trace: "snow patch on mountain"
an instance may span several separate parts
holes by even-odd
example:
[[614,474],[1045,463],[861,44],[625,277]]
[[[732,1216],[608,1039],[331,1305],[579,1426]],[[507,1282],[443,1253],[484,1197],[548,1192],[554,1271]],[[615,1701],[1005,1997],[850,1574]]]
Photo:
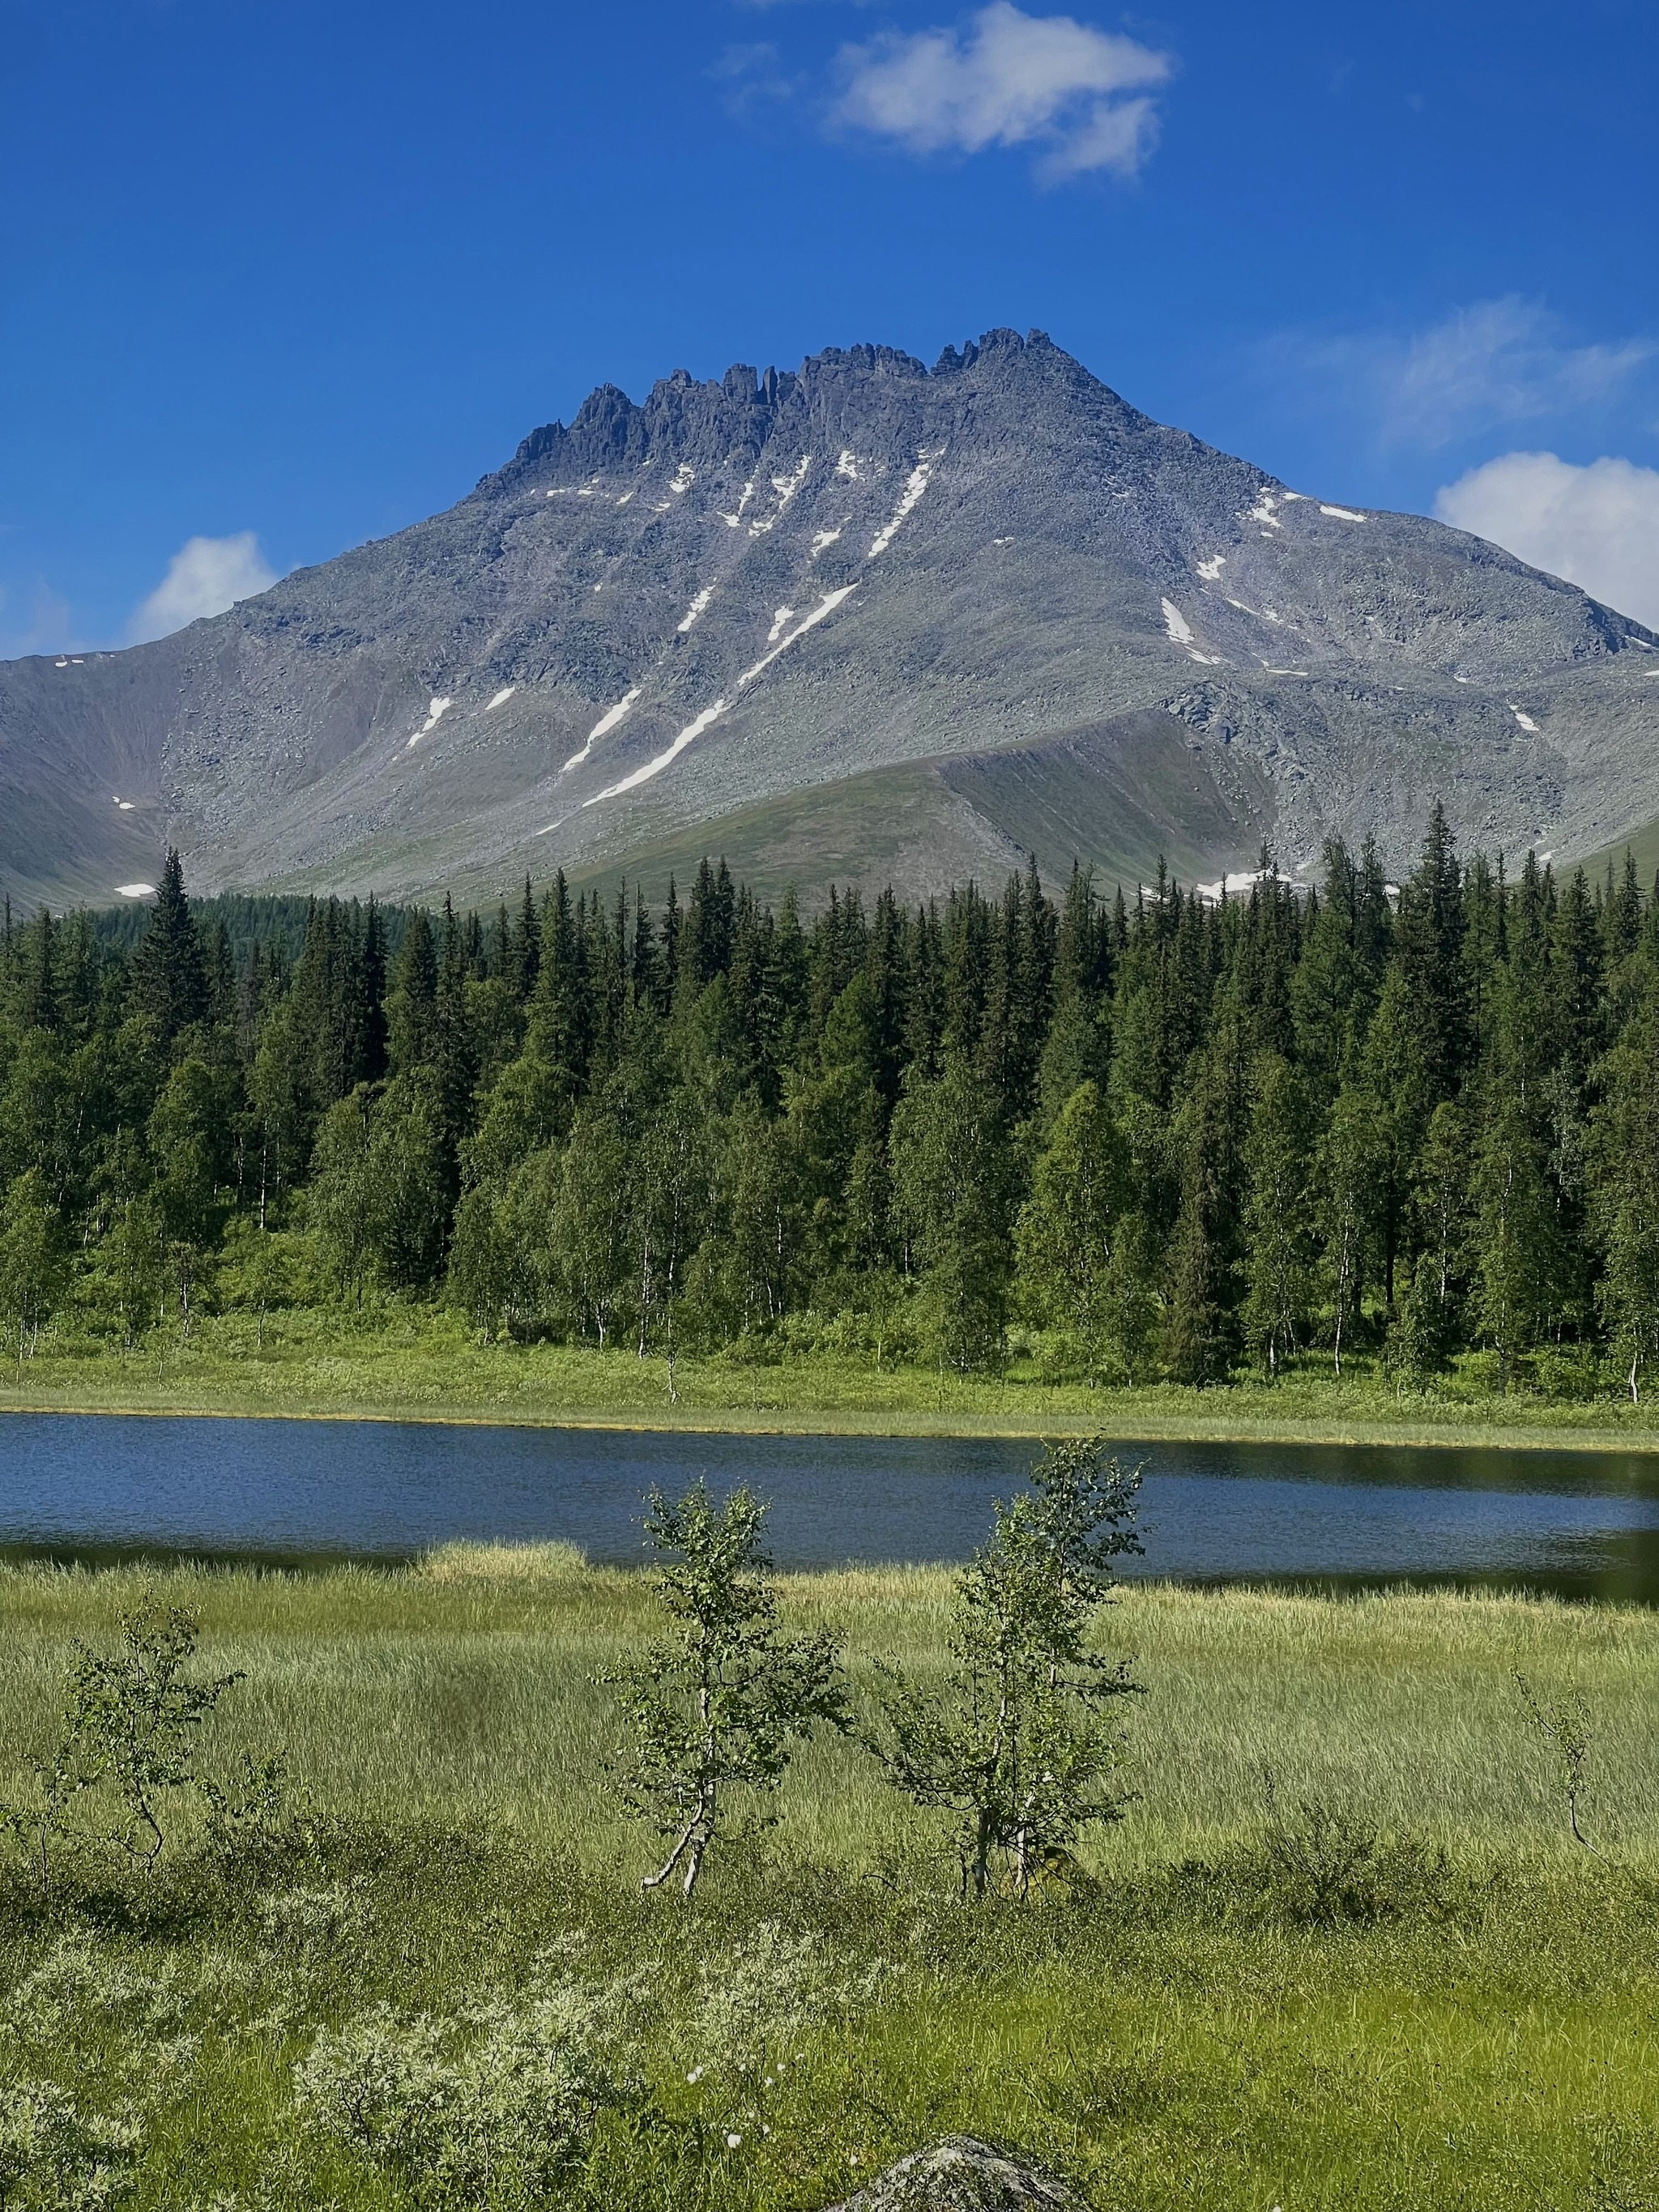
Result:
[[739,677],[737,688],[744,689],[781,654],[845,601],[859,586],[854,583],[839,588],[825,595],[819,605],[786,635],[763,657]]
[[917,464],[908,477],[905,487],[890,520],[876,535],[866,557],[875,559],[890,545],[901,526],[920,501],[927,487],[938,454],[919,452]]
[[582,764],[589,757],[594,744],[620,725],[641,696],[641,687],[635,686],[629,690],[621,700],[606,711],[592,728],[581,749],[564,763],[562,775]]
[[730,527],[734,529],[739,526],[742,516],[754,492],[757,477],[751,474],[744,486],[734,513],[718,509],[720,519]]
[[451,696],[430,697],[427,719],[423,725],[408,739],[405,750],[410,750],[433,731],[453,703]]
[[718,699],[676,736],[671,744],[663,751],[626,776],[583,802],[584,808],[590,808],[605,799],[617,797],[648,781],[665,769],[683,750],[707,731],[726,709],[725,699]]
[[1172,641],[1189,647],[1194,641],[1194,633],[1186,617],[1167,597],[1160,601],[1167,635]]
[[770,481],[776,497],[776,505],[771,515],[751,523],[749,529],[751,536],[765,534],[774,530],[804,482],[811,465],[811,455],[805,454],[792,474],[774,476]]

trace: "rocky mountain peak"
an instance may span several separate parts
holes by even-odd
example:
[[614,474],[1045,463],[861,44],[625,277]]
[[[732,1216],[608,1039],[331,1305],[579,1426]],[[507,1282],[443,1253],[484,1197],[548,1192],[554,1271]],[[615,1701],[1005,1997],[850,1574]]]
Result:
[[1158,860],[1206,880],[1253,864],[1265,836],[1287,867],[1314,865],[1326,835],[1376,836],[1391,865],[1403,865],[1438,793],[1462,841],[1506,851],[1592,852],[1659,816],[1659,641],[1573,587],[1425,518],[1356,508],[1316,487],[1297,488],[1135,410],[1042,334],[994,329],[935,362],[874,344],[823,349],[788,372],[739,363],[708,382],[676,370],[638,400],[607,383],[446,514],[313,568],[161,643],[91,659],[0,665],[0,878],[15,895],[102,896],[154,877],[161,842],[183,846],[193,883],[495,896],[532,875],[669,869],[720,848],[775,889],[862,877],[922,891],[1037,859],[1049,871],[1079,859],[1133,881]]
[[966,395],[955,387],[973,371],[975,386],[988,392],[1022,390],[1033,398],[1063,405],[1067,393],[1085,387],[1125,417],[1145,422],[1042,332],[998,328],[942,353],[931,373],[922,361],[899,349],[871,343],[827,349],[807,357],[795,372],[734,363],[720,380],[702,382],[682,368],[654,384],[642,404],[609,383],[590,392],[568,428],[556,421],[529,433],[506,466],[483,479],[477,491],[487,496],[513,495],[531,483],[577,482],[587,475],[636,469],[654,459],[707,464],[735,457],[754,459],[774,435],[794,422],[809,434],[865,428],[876,436],[915,434],[924,416],[938,433],[941,417],[957,412]]

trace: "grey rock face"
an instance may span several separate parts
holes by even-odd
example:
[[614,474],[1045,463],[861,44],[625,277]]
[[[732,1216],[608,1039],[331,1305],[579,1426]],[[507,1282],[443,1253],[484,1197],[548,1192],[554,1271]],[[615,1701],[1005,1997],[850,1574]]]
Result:
[[1659,817],[1659,648],[1648,631],[1486,544],[1419,517],[1352,511],[1306,495],[1135,411],[1041,335],[996,331],[934,366],[874,346],[821,353],[789,374],[736,368],[710,385],[677,372],[639,405],[607,386],[443,515],[328,562],[160,643],[76,661],[0,664],[0,880],[16,895],[102,896],[148,875],[165,837],[183,846],[192,884],[491,896],[530,872],[592,874],[746,836],[764,854],[785,806],[800,876],[879,874],[896,796],[938,877],[1030,847],[1050,869],[1076,854],[1133,871],[1163,847],[1192,869],[1246,864],[1266,834],[1286,864],[1313,863],[1326,834],[1376,835],[1391,864],[1405,860],[1437,793],[1466,842],[1583,853]]
[[974,2138],[955,2135],[902,2160],[832,2212],[1087,2212],[1079,2197],[1061,2185]]

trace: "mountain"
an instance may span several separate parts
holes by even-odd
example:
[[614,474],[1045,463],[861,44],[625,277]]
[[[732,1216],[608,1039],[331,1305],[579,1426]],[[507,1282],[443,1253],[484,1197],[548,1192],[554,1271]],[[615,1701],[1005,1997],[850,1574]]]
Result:
[[819,353],[793,374],[734,368],[716,385],[676,372],[640,404],[605,386],[442,515],[302,572],[223,615],[131,651],[0,664],[0,881],[16,899],[111,899],[123,885],[153,881],[166,839],[181,846],[193,886],[489,896],[561,865],[577,880],[641,871],[652,883],[708,848],[766,884],[890,878],[916,894],[969,874],[996,878],[1030,849],[1051,873],[1077,855],[1133,878],[1164,852],[1184,876],[1249,866],[1265,836],[1289,867],[1313,866],[1325,835],[1376,836],[1389,861],[1404,861],[1437,793],[1464,843],[1572,856],[1607,848],[1659,817],[1659,641],[1640,626],[1482,541],[1417,516],[1356,510],[1305,494],[1136,411],[1042,335],[997,331],[933,366],[875,345]]

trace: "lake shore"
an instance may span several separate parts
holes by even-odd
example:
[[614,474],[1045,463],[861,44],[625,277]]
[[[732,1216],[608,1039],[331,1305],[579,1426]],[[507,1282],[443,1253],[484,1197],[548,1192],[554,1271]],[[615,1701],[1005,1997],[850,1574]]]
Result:
[[1203,1391],[1165,1384],[1112,1390],[1049,1381],[1016,1365],[1005,1379],[966,1378],[817,1355],[766,1365],[687,1360],[637,1359],[630,1352],[483,1343],[447,1316],[401,1310],[324,1329],[308,1315],[282,1316],[261,1334],[246,1316],[216,1316],[201,1323],[189,1343],[149,1344],[126,1354],[105,1348],[54,1348],[0,1372],[0,1411],[570,1427],[671,1431],[1026,1437],[1097,1431],[1146,1441],[1265,1442],[1659,1452],[1659,1422],[1651,1408],[1605,1397],[1583,1401],[1481,1392],[1460,1376],[1431,1395],[1401,1395],[1363,1369],[1340,1381],[1304,1369],[1272,1387],[1248,1382]]

